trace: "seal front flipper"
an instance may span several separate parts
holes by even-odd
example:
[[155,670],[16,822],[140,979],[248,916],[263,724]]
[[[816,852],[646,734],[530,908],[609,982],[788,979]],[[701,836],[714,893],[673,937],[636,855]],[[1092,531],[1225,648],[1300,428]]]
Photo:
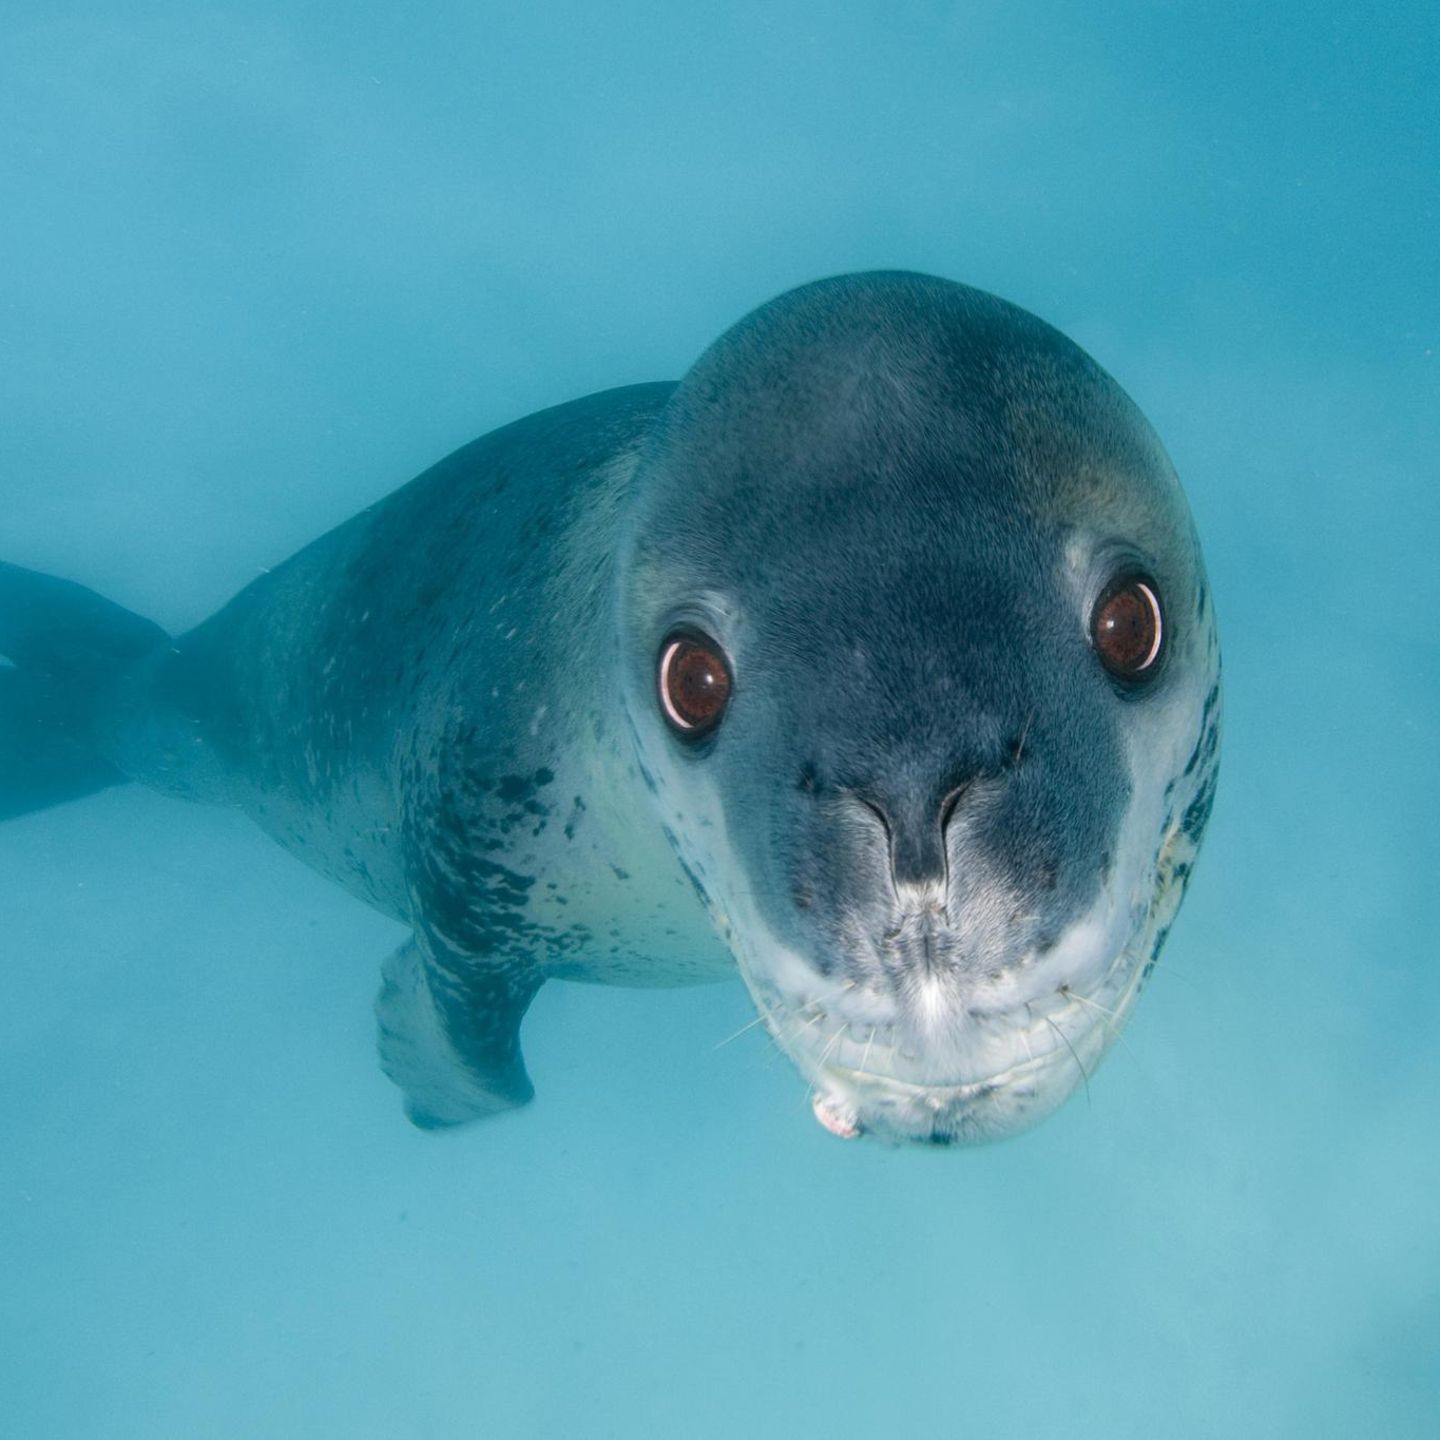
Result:
[[519,1044],[519,1025],[543,978],[489,959],[448,952],[427,938],[417,936],[394,952],[384,964],[382,987],[376,1004],[381,1068],[404,1091],[406,1115],[420,1128],[437,1129],[461,1124],[526,1104],[534,1096]]

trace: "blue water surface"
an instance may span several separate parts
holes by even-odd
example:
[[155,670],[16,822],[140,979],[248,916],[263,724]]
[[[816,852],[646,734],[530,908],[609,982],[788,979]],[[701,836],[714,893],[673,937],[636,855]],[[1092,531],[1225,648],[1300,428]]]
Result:
[[837,1143],[810,1119],[804,1085],[757,1030],[717,1049],[752,1013],[740,985],[655,994],[548,985],[526,1026],[539,1097],[530,1110],[443,1138],[410,1129],[374,1059],[370,999],[398,929],[293,861],[240,817],[125,789],[0,826],[0,1432],[18,1437],[728,1437],[733,1436],[1428,1437],[1440,1434],[1440,564],[1440,151],[1434,94],[1440,24],[1433,3],[763,3],[115,4],[14,0],[0,12],[0,558],[79,579],[177,631],[200,620],[256,574],[469,438],[539,407],[620,383],[675,377],[735,317],[787,286],[843,269],[914,267],[994,289],[1066,329],[1122,381],[1165,437],[1198,516],[1223,627],[1228,719],[1219,802],[1190,900],[1128,1035],[1083,1096],[1026,1138],[974,1151],[923,1153]]

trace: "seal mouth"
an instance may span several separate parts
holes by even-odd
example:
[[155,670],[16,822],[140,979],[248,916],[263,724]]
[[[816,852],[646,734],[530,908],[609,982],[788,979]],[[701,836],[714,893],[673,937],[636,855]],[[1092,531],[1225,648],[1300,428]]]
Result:
[[[1080,1044],[1090,1049],[1083,1034],[1070,1042],[1075,1052],[1060,1049],[1030,1058],[981,1079],[951,1084],[917,1083],[878,1071],[862,1071],[827,1065],[817,1076],[812,1108],[818,1123],[840,1138],[853,1139],[867,1134],[895,1141],[910,1140],[943,1145],[987,1140],[1014,1133],[1046,1116],[1087,1078],[1105,1045],[1100,1044],[1090,1060],[1080,1060]],[[1051,1075],[1056,1083],[1053,1098],[1044,1093]]]
[[1141,969],[1123,949],[1083,992],[1067,983],[993,1013],[952,1005],[939,1015],[901,1013],[892,1000],[885,1016],[857,984],[841,988],[845,999],[833,1009],[750,987],[768,1030],[812,1086],[811,1106],[818,1124],[841,1139],[865,1135],[894,1143],[915,1142],[940,1145],[977,1143],[1017,1134],[1050,1114],[1088,1080],[1123,1024],[1138,992]]

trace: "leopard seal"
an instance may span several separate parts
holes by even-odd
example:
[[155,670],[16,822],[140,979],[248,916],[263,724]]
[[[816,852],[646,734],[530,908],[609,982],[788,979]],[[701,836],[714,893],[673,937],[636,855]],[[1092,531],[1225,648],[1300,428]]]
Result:
[[0,566],[0,814],[18,814],[125,780],[243,810],[296,856],[412,929],[385,967],[377,1009],[382,1063],[420,1126],[450,1126],[523,1103],[533,1094],[518,1039],[526,1008],[547,978],[649,986],[743,976],[766,1026],[810,1083],[815,1117],[833,1134],[936,1144],[994,1139],[1033,1124],[1084,1082],[1127,1018],[1180,905],[1215,792],[1221,693],[1216,625],[1194,524],[1170,462],[1137,407],[1084,351],[1029,313],[981,291],[917,273],[879,272],[817,281],[763,305],[715,342],[681,381],[615,389],[532,415],[473,442],[255,581],[208,621],[175,638],[75,584]]

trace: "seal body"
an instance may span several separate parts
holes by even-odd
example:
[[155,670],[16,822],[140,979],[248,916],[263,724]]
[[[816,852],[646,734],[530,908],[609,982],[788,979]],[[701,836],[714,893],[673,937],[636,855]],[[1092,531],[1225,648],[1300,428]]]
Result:
[[[39,713],[91,737],[83,788],[127,776],[175,795],[239,806],[294,854],[414,930],[387,966],[378,1007],[382,1059],[420,1125],[455,1124],[529,1099],[519,1021],[545,978],[666,986],[743,974],[770,1030],[813,1083],[817,1118],[836,1134],[946,1142],[1008,1134],[1048,1112],[1085,1077],[1127,1016],[1182,897],[1213,795],[1220,707],[1217,639],[1198,546],[1179,485],[1150,429],[1111,379],[1059,333],[992,296],[925,276],[880,273],[819,282],[765,305],[715,344],[682,382],[617,389],[537,414],[474,442],[255,582],[208,622],[172,642],[114,620],[129,648],[102,664],[74,662]],[[1137,627],[1136,594],[1154,601],[1154,645],[1141,674],[1116,677],[1096,659],[1096,607],[1121,582],[1120,622]],[[50,600],[11,604],[9,651],[26,649]],[[8,569],[11,597],[35,596],[41,579]]]
[[415,928],[415,939],[388,962],[379,1008],[382,1061],[405,1090],[412,1118],[426,1126],[456,1123],[530,1097],[517,1037],[523,1011],[546,977],[660,987],[733,976],[733,964],[663,830],[646,811],[644,782],[619,700],[614,563],[641,442],[674,386],[659,383],[603,393],[532,416],[476,441],[255,582],[217,615],[133,672],[115,709],[110,751],[125,774],[172,794],[240,806],[287,849],[368,902]]

